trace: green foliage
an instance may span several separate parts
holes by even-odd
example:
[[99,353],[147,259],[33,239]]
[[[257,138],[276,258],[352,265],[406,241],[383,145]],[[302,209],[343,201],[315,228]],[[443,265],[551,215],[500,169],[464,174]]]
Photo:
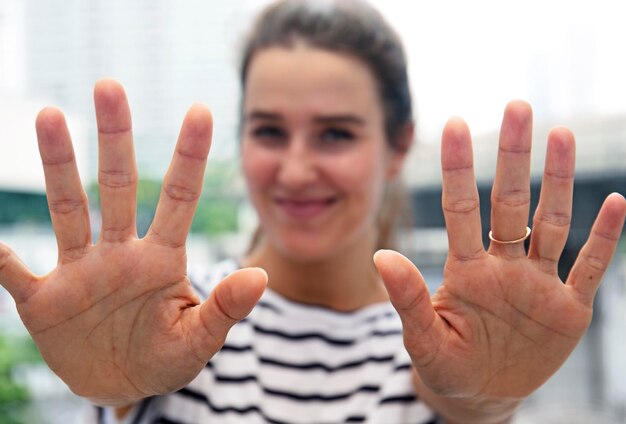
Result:
[[233,161],[225,161],[223,162],[209,163],[206,172],[202,193],[191,228],[192,232],[210,236],[214,236],[224,233],[238,231],[238,211],[241,200],[236,188],[239,174],[239,169],[237,163]]
[[30,398],[26,388],[16,383],[12,377],[12,372],[15,366],[26,363],[42,362],[42,359],[36,347],[30,338],[26,337],[13,337],[11,338],[0,336],[0,424],[18,424],[28,422],[28,406]]
[[238,202],[232,198],[222,197],[215,197],[210,199],[206,198],[201,199],[196,211],[192,224],[191,231],[195,233],[203,234],[208,236],[212,236],[227,232],[232,232],[237,229],[238,209]]
[[141,237],[146,233],[153,219],[161,190],[161,183],[153,180],[141,179],[138,184],[137,195],[137,223],[138,233]]

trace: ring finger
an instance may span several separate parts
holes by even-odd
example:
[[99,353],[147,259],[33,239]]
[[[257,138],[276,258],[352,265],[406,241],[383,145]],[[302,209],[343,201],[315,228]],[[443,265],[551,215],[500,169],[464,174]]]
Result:
[[[532,112],[530,106],[524,101],[513,101],[508,104],[505,110],[501,128],[496,171],[491,198],[492,209],[491,216],[491,226],[493,238],[497,240],[508,241],[520,239],[524,236],[528,222],[530,203],[530,157],[532,133]],[[489,249],[490,253],[503,254],[514,257],[525,255],[523,242],[512,244],[503,244],[492,242]]]

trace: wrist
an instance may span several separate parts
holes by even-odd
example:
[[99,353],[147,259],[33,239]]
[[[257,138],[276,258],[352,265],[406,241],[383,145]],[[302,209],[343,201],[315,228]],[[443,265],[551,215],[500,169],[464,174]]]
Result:
[[516,398],[509,398],[478,396],[474,397],[451,397],[435,393],[422,382],[417,373],[414,370],[414,384],[416,392],[419,398],[423,399],[431,408],[441,416],[446,424],[505,424],[510,423],[517,409],[524,399]]
[[518,399],[493,399],[471,398],[448,398],[444,401],[447,408],[447,413],[442,414],[446,424],[506,424],[511,423],[514,415],[522,400]]

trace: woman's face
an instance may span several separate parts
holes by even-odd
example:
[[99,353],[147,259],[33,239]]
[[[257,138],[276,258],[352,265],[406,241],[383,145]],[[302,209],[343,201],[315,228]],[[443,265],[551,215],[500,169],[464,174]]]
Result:
[[255,54],[249,67],[244,96],[242,146],[242,164],[251,200],[258,213],[262,229],[267,239],[281,254],[300,261],[312,261],[327,258],[357,243],[365,242],[376,234],[376,219],[386,180],[396,176],[404,155],[388,147],[385,136],[383,112],[373,74],[361,61],[350,56],[299,44],[292,48],[278,47],[265,49]]

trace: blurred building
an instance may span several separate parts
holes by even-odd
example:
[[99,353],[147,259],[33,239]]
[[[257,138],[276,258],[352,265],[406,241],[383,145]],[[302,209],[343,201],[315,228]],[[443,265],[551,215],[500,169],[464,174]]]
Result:
[[94,179],[97,167],[97,146],[92,94],[94,82],[104,76],[119,79],[127,90],[133,116],[136,155],[141,176],[160,179],[167,168],[184,114],[192,102],[201,101],[212,109],[215,120],[212,157],[232,157],[236,149],[236,117],[238,102],[238,85],[234,50],[243,25],[247,22],[247,2],[190,1],[178,2],[167,0],[129,2],[122,0],[102,2],[85,2],[78,0],[53,0],[44,2],[27,1],[23,8],[25,51],[25,85],[27,92],[46,97],[80,117],[87,123],[88,155],[88,178]]
[[[45,193],[45,184],[42,166],[38,150],[35,128],[35,117],[44,104],[42,101],[28,100],[23,97],[0,90],[0,141],[2,145],[0,157],[0,226],[11,224],[18,222],[27,223],[46,223],[50,220]],[[84,132],[80,121],[71,115],[66,115],[68,125],[73,135],[74,150],[80,173],[85,174],[86,156]]]
[[[567,119],[566,125],[573,131],[576,141],[576,176],[578,180],[589,178],[610,178],[626,174],[626,119],[626,115],[600,116],[583,116]],[[435,188],[441,185],[440,144],[418,144],[413,153],[413,161],[409,160],[405,169],[407,181],[410,187],[415,190]],[[495,132],[474,135],[473,139],[474,161],[476,178],[479,184],[489,184],[493,179],[495,172],[499,133]],[[546,121],[535,114],[536,123],[533,130],[533,138],[531,164],[531,181],[539,182],[543,173],[548,134],[551,128],[564,123],[557,121]]]

